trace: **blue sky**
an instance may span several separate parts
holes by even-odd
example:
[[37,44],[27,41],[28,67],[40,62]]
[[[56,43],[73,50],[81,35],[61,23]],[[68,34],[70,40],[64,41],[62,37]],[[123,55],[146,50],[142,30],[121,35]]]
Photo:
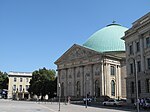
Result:
[[126,27],[130,28],[133,22],[150,11],[150,0],[0,0],[0,71],[7,72],[12,71],[27,72],[31,72],[40,68],[45,67],[49,69],[56,69],[56,65],[54,63],[63,53],[75,43],[82,45],[93,33],[109,24],[114,20]]

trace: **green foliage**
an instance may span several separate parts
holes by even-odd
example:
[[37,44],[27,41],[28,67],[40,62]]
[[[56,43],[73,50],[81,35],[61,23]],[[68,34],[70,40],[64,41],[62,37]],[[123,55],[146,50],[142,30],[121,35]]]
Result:
[[33,95],[41,96],[39,95],[41,95],[43,99],[43,95],[44,97],[47,93],[49,96],[50,97],[52,97],[56,91],[57,84],[55,74],[56,76],[56,72],[53,70],[48,70],[45,68],[37,70],[32,73],[32,78],[30,82],[29,92]]
[[0,71],[0,89],[8,89],[8,78],[7,75],[8,75],[5,71],[4,73]]

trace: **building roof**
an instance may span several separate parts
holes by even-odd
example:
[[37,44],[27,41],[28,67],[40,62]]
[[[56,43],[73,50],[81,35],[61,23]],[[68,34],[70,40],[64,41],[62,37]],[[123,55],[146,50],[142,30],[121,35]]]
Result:
[[128,28],[122,26],[118,24],[113,24],[115,23],[108,25],[105,27],[99,30],[92,35],[83,45],[83,46],[94,50],[100,52],[116,51],[125,51],[125,45],[123,40],[121,40],[121,37],[123,37],[125,33],[125,32]]
[[16,76],[21,77],[19,76],[26,77],[32,77],[32,72],[12,72],[12,71],[8,73],[8,76]]

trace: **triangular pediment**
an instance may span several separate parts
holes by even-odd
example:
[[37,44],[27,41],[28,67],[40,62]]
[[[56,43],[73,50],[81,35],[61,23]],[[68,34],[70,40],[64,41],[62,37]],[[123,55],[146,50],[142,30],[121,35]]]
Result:
[[65,52],[55,63],[56,64],[60,62],[65,62],[77,59],[85,58],[94,56],[95,55],[101,54],[100,53],[91,49],[87,48],[86,47],[75,44]]

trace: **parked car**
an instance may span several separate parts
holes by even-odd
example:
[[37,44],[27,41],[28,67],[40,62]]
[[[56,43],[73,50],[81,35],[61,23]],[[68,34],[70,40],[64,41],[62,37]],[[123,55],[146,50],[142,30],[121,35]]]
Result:
[[[144,99],[142,104],[142,102],[139,103],[139,105],[140,107],[145,108],[150,108],[150,99]],[[134,107],[136,107],[136,103],[134,103]]]
[[123,103],[125,102],[114,99],[111,99],[107,101],[102,102],[104,103],[103,104],[105,107],[106,105],[113,106],[121,106],[125,104]]
[[92,98],[83,98],[84,105],[85,103],[86,105],[86,101],[87,101],[87,105],[88,104],[92,102]]
[[121,106],[127,105],[127,100],[125,99],[120,99],[116,101],[119,101]]
[[142,106],[144,108],[150,108],[150,99],[146,99],[145,101],[144,99],[144,102]]
[[101,96],[98,98],[100,102],[109,101],[107,100],[112,99],[108,96]]

